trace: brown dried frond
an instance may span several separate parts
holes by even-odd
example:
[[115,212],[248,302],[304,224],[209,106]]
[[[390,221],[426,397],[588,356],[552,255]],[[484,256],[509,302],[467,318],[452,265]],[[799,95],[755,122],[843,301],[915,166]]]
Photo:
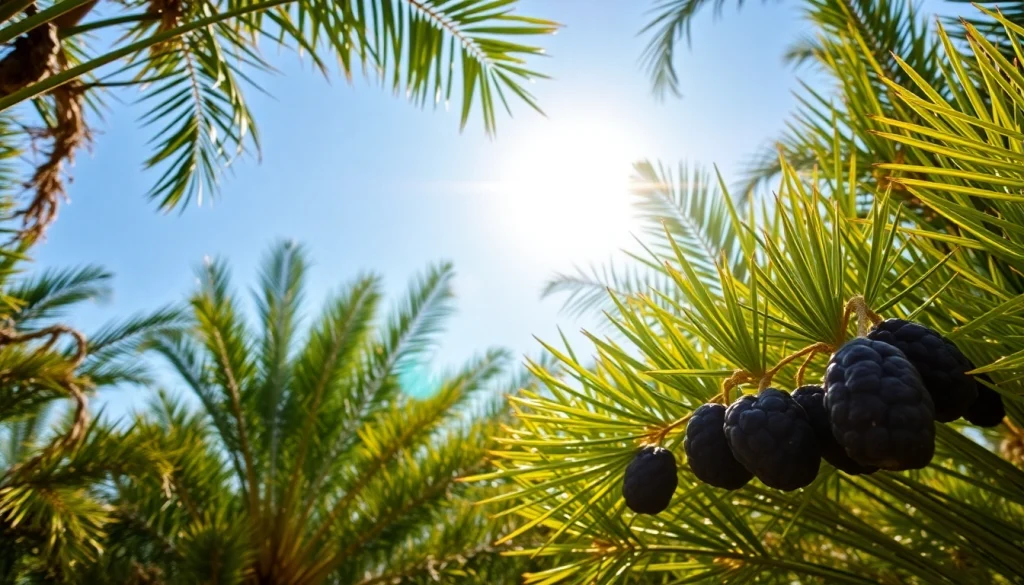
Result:
[[[31,178],[24,187],[34,193],[28,204],[15,214],[23,219],[22,229],[15,237],[19,239],[40,237],[55,218],[60,198],[66,196],[63,174],[66,163],[73,164],[75,151],[91,137],[83,115],[84,87],[80,81],[75,80],[52,90],[48,95],[53,101],[53,120],[46,120],[45,127],[26,129],[33,141],[44,140],[51,142],[42,162],[37,166]],[[15,40],[13,49],[0,62],[0,95],[10,95],[69,67],[60,43],[58,26],[52,21],[34,28]],[[94,2],[80,8],[63,24],[72,25],[80,19],[94,6]],[[36,14],[37,8],[32,4],[23,12],[27,17]]]
[[55,121],[35,136],[49,139],[51,144],[43,162],[37,166],[32,178],[26,183],[26,188],[35,191],[29,205],[16,213],[24,219],[20,237],[39,237],[56,218],[60,199],[67,199],[64,178],[65,164],[73,166],[75,153],[79,147],[91,140],[91,133],[85,122],[83,109],[85,87],[80,81],[75,80],[53,90]]
[[161,32],[174,28],[178,23],[181,17],[184,13],[184,9],[182,0],[150,0],[149,5],[149,12],[160,16],[160,23],[157,30]]

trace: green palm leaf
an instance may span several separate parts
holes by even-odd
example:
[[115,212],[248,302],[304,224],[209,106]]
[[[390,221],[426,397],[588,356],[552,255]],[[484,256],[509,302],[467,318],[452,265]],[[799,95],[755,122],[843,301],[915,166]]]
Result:
[[[18,18],[22,5],[12,5],[0,28],[0,40],[50,38],[51,27],[60,41],[53,49],[57,64],[38,78],[7,82],[0,98],[0,113],[22,112],[41,118],[54,142],[51,167],[71,158],[88,136],[88,124],[78,105],[100,107],[99,91],[111,88],[138,88],[148,108],[141,122],[153,128],[153,151],[144,164],[160,173],[148,195],[165,211],[217,195],[223,173],[245,155],[260,153],[259,131],[245,96],[246,87],[260,89],[253,76],[273,68],[260,54],[258,40],[305,55],[325,74],[336,64],[349,81],[358,70],[418,106],[453,106],[458,112],[460,128],[465,128],[475,107],[487,135],[495,135],[499,109],[511,113],[514,100],[541,111],[527,85],[544,77],[530,63],[544,53],[531,40],[554,33],[559,25],[551,21],[517,14],[518,0],[342,0],[277,0],[176,4],[152,11],[144,4],[131,3],[113,17],[94,18],[92,0],[65,0],[37,12],[30,10]],[[39,185],[32,209],[43,207],[48,213],[35,213],[42,229],[50,220],[63,184],[57,179]],[[0,159],[14,158],[26,135],[12,124],[0,124],[0,136],[11,136]],[[40,64],[12,61],[11,71],[24,71]],[[105,46],[86,33],[118,38]],[[58,120],[74,120],[75,128],[60,128]],[[34,57],[15,56],[24,61]]]
[[[502,350],[488,351],[457,370],[440,373],[434,393],[417,399],[401,391],[405,375],[419,375],[452,307],[452,267],[444,262],[425,270],[386,318],[381,320],[381,282],[376,276],[357,276],[332,297],[307,327],[301,327],[302,295],[307,263],[301,246],[280,241],[263,257],[254,320],[247,319],[234,299],[226,262],[210,261],[200,271],[200,285],[189,301],[191,329],[156,332],[146,345],[166,359],[198,400],[198,412],[162,395],[135,423],[137,440],[150,444],[159,470],[130,482],[118,483],[109,500],[113,510],[108,545],[114,553],[91,561],[82,578],[130,574],[133,567],[188,582],[249,579],[300,584],[382,582],[398,574],[417,581],[440,570],[457,582],[485,583],[490,576],[513,576],[517,564],[499,555],[509,547],[492,544],[498,533],[482,511],[458,499],[465,493],[488,494],[494,490],[458,482],[458,478],[480,469],[493,443],[484,439],[508,419],[504,410],[489,406],[485,395],[499,385],[508,355]],[[460,533],[435,534],[434,525],[451,521]],[[478,552],[458,557],[462,545]],[[513,382],[527,384],[531,380],[520,375]],[[508,517],[498,527],[514,526]]]
[[[147,168],[160,167],[163,173],[147,195],[163,209],[181,208],[194,198],[201,204],[204,196],[217,193],[220,174],[251,148],[258,153],[260,148],[258,131],[240,86],[240,79],[247,77],[241,68],[265,69],[266,65],[260,61],[235,54],[230,59],[217,34],[207,27],[184,35],[175,42],[154,48],[159,53],[138,68],[134,80],[158,79],[152,90],[147,91],[143,99],[151,105],[140,121],[145,125],[162,124],[151,140],[156,150],[144,163]],[[214,30],[224,30],[227,26],[221,22]],[[141,36],[150,32],[145,30],[135,33]]]
[[23,328],[32,328],[42,322],[63,316],[68,307],[75,305],[84,301],[102,301],[108,298],[111,292],[109,281],[113,275],[99,266],[85,266],[73,269],[51,269],[19,281],[10,289],[10,294],[21,301],[21,307],[10,316],[19,322]]
[[[631,190],[637,219],[641,222],[643,236],[643,253],[628,253],[630,264],[618,269],[611,263],[600,267],[591,266],[588,273],[578,268],[575,274],[558,273],[545,284],[542,296],[564,293],[568,295],[562,307],[565,311],[577,315],[596,308],[614,312],[616,308],[609,291],[616,296],[672,290],[671,277],[664,264],[675,259],[676,249],[684,253],[701,282],[713,288],[719,288],[717,263],[724,263],[741,278],[747,268],[742,255],[743,241],[750,238],[743,232],[742,217],[732,204],[728,193],[719,188],[720,180],[714,181],[707,171],[695,165],[680,164],[677,171],[644,160],[635,164]],[[671,303],[653,295],[654,300],[666,308]],[[681,298],[673,297],[670,302],[681,303]]]
[[[621,341],[589,335],[597,359],[585,365],[572,348],[545,347],[564,372],[557,376],[536,371],[544,390],[511,397],[516,420],[497,434],[493,466],[465,480],[472,482],[508,481],[513,487],[483,501],[504,503],[523,522],[511,533],[544,540],[515,553],[541,561],[541,568],[524,575],[527,583],[697,582],[958,583],[1012,582],[1020,559],[1022,501],[1014,489],[1024,478],[1014,451],[997,452],[999,441],[1018,442],[1022,400],[1020,238],[1017,120],[1023,79],[998,45],[967,26],[973,56],[954,46],[947,34],[927,37],[901,21],[891,35],[922,38],[911,46],[941,46],[943,53],[915,53],[922,71],[897,57],[885,62],[872,54],[869,29],[824,27],[820,53],[842,82],[843,108],[825,109],[807,120],[795,153],[817,162],[813,169],[794,166],[783,147],[775,196],[724,235],[748,270],[730,270],[727,256],[703,239],[683,239],[669,227],[677,218],[673,205],[645,208],[667,225],[661,234],[648,232],[644,248],[666,256],[667,283],[608,294],[607,321],[621,333]],[[872,319],[866,310],[858,318],[852,298],[864,299],[885,317],[906,317],[950,334],[1001,396],[1012,424],[981,430],[961,421],[937,425],[936,454],[928,468],[851,477],[824,463],[816,481],[802,489],[783,493],[755,481],[729,493],[706,485],[692,474],[680,445],[687,418],[701,402],[724,401],[767,385],[787,389],[823,378],[825,358]],[[619,492],[625,469],[641,444],[659,443],[677,456],[679,486],[668,509],[656,516],[633,514]],[[1023,29],[1003,18],[1006,36],[1020,52]],[[719,211],[694,222],[716,234],[715,217],[727,216]],[[890,79],[890,62],[899,67],[901,83]],[[641,258],[626,270],[650,268]]]
[[[653,9],[655,15],[640,32],[650,34],[651,38],[645,48],[641,59],[650,76],[655,94],[662,97],[668,94],[680,95],[680,83],[676,69],[675,61],[679,42],[685,42],[689,45],[693,20],[705,6],[712,5],[715,17],[720,16],[727,0],[660,0]],[[744,0],[737,0],[736,4],[741,7]]]

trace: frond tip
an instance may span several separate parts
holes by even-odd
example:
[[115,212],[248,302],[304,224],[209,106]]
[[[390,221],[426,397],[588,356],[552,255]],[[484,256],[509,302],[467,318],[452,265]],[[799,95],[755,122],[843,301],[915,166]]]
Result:
[[[705,5],[712,4],[715,18],[720,16],[726,0],[663,0],[653,8],[654,18],[640,30],[640,35],[650,33],[651,37],[641,56],[641,63],[649,74],[655,96],[663,99],[668,94],[681,96],[680,83],[676,68],[677,46],[680,41],[690,44],[692,21]],[[737,6],[742,6],[744,0],[736,0]]]
[[[511,114],[509,98],[516,97],[543,114],[534,96],[526,88],[526,84],[548,77],[529,67],[528,58],[544,56],[542,47],[520,42],[516,39],[554,34],[561,25],[553,21],[514,14],[518,0],[444,0],[376,0],[368,9],[363,1],[351,9],[338,11],[333,3],[322,0],[299,0],[289,11],[276,17],[293,40],[307,51],[320,68],[326,70],[327,57],[317,47],[322,39],[338,59],[346,76],[351,77],[357,64],[368,66],[381,83],[419,106],[444,104],[446,108],[453,99],[459,102],[460,128],[466,128],[473,105],[479,105],[486,134],[496,133],[498,105]],[[302,28],[296,23],[310,23]]]

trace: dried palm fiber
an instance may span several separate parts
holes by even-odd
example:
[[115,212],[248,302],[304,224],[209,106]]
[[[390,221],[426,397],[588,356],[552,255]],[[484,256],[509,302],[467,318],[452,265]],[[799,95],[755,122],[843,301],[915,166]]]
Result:
[[37,165],[32,177],[25,187],[35,192],[28,206],[16,213],[23,217],[23,226],[19,238],[27,235],[41,236],[45,230],[56,218],[60,198],[67,198],[63,175],[65,164],[73,165],[76,150],[91,139],[91,133],[85,122],[83,108],[85,88],[80,81],[75,80],[52,90],[50,96],[53,100],[54,120],[36,133],[35,137],[50,140],[50,146],[43,161]]
[[[148,4],[147,13],[156,23],[155,33],[159,34],[173,29],[179,26],[181,22],[194,8],[193,3],[188,3],[184,0],[149,0]],[[162,42],[152,45],[149,49],[150,58],[157,64],[161,58],[174,58],[178,50],[184,49],[184,42],[181,36],[175,36]]]
[[[22,229],[15,237],[40,236],[56,217],[59,199],[67,196],[63,178],[64,164],[73,164],[75,151],[90,139],[90,133],[83,116],[84,85],[77,79],[53,89],[39,99],[52,100],[52,118],[45,120],[45,127],[27,130],[33,141],[44,140],[51,142],[42,162],[37,165],[31,178],[24,186],[34,194],[28,204],[16,213],[24,219]],[[68,60],[61,47],[59,31],[75,25],[95,6],[96,2],[90,2],[64,14],[51,22],[44,23],[30,30],[15,40],[14,47],[0,62],[0,95],[9,95],[68,67]],[[36,14],[37,9],[33,4],[24,11],[26,17]]]
[[[13,49],[0,60],[0,96],[5,96],[20,90],[47,77],[59,68],[57,60],[60,49],[60,31],[73,27],[95,7],[98,0],[94,0],[58,16],[51,21],[41,24],[15,39]],[[22,12],[27,17],[35,15],[39,11],[33,3]]]
[[[57,56],[60,44],[57,26],[50,21],[30,30],[15,40],[13,48],[0,62],[0,96],[8,95],[40,81],[57,69]],[[24,11],[26,16],[32,16],[38,11],[34,5]]]

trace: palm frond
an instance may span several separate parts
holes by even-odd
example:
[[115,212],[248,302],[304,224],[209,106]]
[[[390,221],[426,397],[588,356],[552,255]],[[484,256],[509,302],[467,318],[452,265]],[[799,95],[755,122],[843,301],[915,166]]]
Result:
[[312,576],[325,575],[337,572],[343,578],[362,574],[367,568],[367,560],[380,559],[402,535],[417,532],[416,527],[430,527],[433,513],[446,505],[456,478],[477,466],[482,453],[477,435],[473,434],[474,428],[451,432],[439,442],[428,446],[428,455],[416,461],[411,455],[403,455],[398,470],[383,474],[372,482],[368,491],[375,494],[374,498],[366,501],[359,519],[339,526],[338,547],[335,552],[312,566],[309,571]]
[[27,566],[21,567],[21,573],[62,580],[76,567],[95,562],[102,552],[102,542],[106,526],[111,520],[110,507],[93,496],[92,487],[104,481],[130,474],[159,473],[150,458],[148,448],[131,433],[122,433],[98,421],[91,425],[73,451],[49,450],[9,467],[0,479],[0,519],[5,545],[19,549]]
[[68,376],[73,365],[60,353],[53,351],[38,351],[39,347],[8,346],[0,350],[0,371],[3,375],[0,379],[5,388],[0,393],[0,422],[32,413],[42,405],[50,402],[68,397],[68,393],[62,383]]
[[188,325],[181,307],[169,306],[150,313],[141,313],[117,322],[109,323],[95,333],[87,337],[89,352],[79,370],[82,376],[89,379],[94,386],[111,386],[119,384],[147,384],[153,381],[151,364],[140,358],[152,338],[161,334],[178,331]]
[[122,320],[109,323],[88,337],[88,346],[91,359],[110,359],[135,352],[146,343],[148,337],[164,332],[176,330],[187,324],[185,310],[181,306],[170,305],[154,311],[135,314]]
[[101,267],[91,265],[72,269],[49,269],[17,282],[7,290],[7,294],[21,301],[19,309],[11,314],[10,318],[17,322],[22,329],[34,329],[42,322],[63,316],[69,307],[85,301],[93,300],[100,301],[107,299],[111,293],[110,282],[113,275]]
[[430,267],[412,283],[404,300],[400,301],[389,317],[381,343],[385,353],[394,357],[389,362],[391,371],[398,372],[420,359],[436,348],[438,334],[442,331],[444,321],[454,311],[453,302],[454,296],[452,284],[455,274],[451,263],[443,263]]
[[427,399],[397,400],[391,407],[375,412],[373,417],[357,430],[359,447],[349,457],[353,467],[333,470],[325,484],[333,486],[344,494],[327,517],[328,524],[340,516],[348,519],[349,507],[365,499],[363,493],[379,475],[394,470],[403,453],[416,453],[430,444],[438,430],[458,419],[459,409],[499,374],[508,358],[508,353],[494,349],[477,360],[473,360],[457,373],[445,377],[439,390]]
[[295,421],[285,421],[283,416],[286,405],[287,392],[292,382],[291,354],[294,350],[296,329],[298,323],[306,266],[305,251],[292,242],[283,242],[273,247],[264,264],[257,304],[262,326],[262,336],[259,368],[262,385],[251,397],[252,406],[259,410],[259,416],[254,418],[263,422],[257,430],[268,454],[270,469],[267,478],[269,492],[276,482],[278,453],[282,439],[282,424]]
[[[655,95],[662,98],[669,94],[681,96],[680,83],[675,63],[680,42],[690,43],[692,23],[697,14],[708,5],[713,6],[713,13],[716,18],[720,17],[727,0],[661,0],[653,9],[655,16],[641,29],[640,34],[649,34],[651,38],[645,48],[641,57],[641,61],[650,78]],[[744,0],[736,0],[737,7],[741,7]]]
[[[575,316],[599,307],[605,312],[617,312],[617,304],[629,296],[643,295],[655,290],[671,296],[671,276],[664,265],[675,258],[676,248],[684,253],[695,273],[705,285],[717,289],[719,285],[718,264],[725,264],[740,279],[747,269],[743,256],[742,242],[749,237],[743,232],[742,215],[730,202],[730,195],[719,187],[721,180],[713,181],[709,173],[697,165],[680,163],[676,172],[662,164],[644,160],[634,164],[631,192],[634,198],[634,209],[642,227],[642,253],[627,252],[629,264],[617,269],[613,262],[600,267],[592,266],[589,274],[578,268],[575,274],[558,273],[546,282],[541,296],[563,293],[568,294],[562,308]],[[653,294],[652,299],[668,308],[673,303],[683,302],[679,297],[664,298]]]
[[[1006,45],[1024,58],[1024,28],[1002,18],[1006,43],[995,43],[966,24],[968,47],[957,47],[943,29],[934,38],[907,24],[908,14],[892,7],[861,4],[857,10],[843,8],[821,36],[821,58],[840,82],[842,107],[832,107],[824,94],[807,101],[806,119],[794,123],[795,153],[815,166],[797,167],[782,147],[777,188],[729,237],[749,269],[741,275],[698,241],[679,243],[667,228],[654,249],[670,248],[666,288],[613,297],[617,310],[606,317],[621,332],[622,342],[591,335],[596,361],[584,366],[573,349],[544,344],[566,375],[556,376],[535,370],[545,389],[510,397],[516,420],[497,433],[492,468],[465,479],[477,484],[506,480],[512,487],[483,501],[509,504],[522,522],[510,535],[532,535],[543,542],[512,553],[542,561],[540,569],[524,575],[525,583],[684,582],[993,582],[1013,579],[1021,556],[1005,543],[1024,542],[1017,520],[1024,515],[1024,498],[1006,492],[1024,480],[1017,450],[998,446],[1018,444],[1024,367],[1020,231],[1019,120],[1024,83],[1018,64],[1004,57]],[[899,317],[921,322],[953,338],[1005,405],[1008,422],[982,430],[962,421],[936,425],[935,455],[924,469],[850,476],[823,462],[815,481],[797,490],[776,490],[756,479],[736,490],[715,489],[695,476],[682,445],[686,424],[699,403],[732,402],[735,396],[769,386],[787,389],[824,378],[827,356],[876,318]],[[654,516],[634,513],[624,503],[621,488],[627,465],[644,444],[658,444],[677,455],[679,484],[666,511]],[[883,54],[882,24],[920,66]],[[713,269],[720,286],[705,283],[701,261]],[[851,21],[879,8],[889,15],[870,15],[863,27]]]
[[[226,264],[219,260],[210,260],[205,262],[198,272],[200,288],[190,301],[201,340],[216,366],[213,370],[213,376],[226,394],[228,400],[236,403],[234,417],[241,417],[242,393],[249,387],[248,381],[254,374],[256,369],[251,350],[252,345],[242,311],[231,289],[230,278]],[[240,419],[238,424],[245,424]]]
[[[483,407],[478,395],[497,384],[509,356],[504,350],[491,350],[457,370],[440,373],[435,391],[418,399],[402,392],[403,375],[418,370],[436,344],[441,322],[452,310],[451,265],[435,265],[416,278],[388,318],[378,321],[381,281],[373,275],[358,275],[330,299],[304,335],[298,331],[305,257],[300,246],[278,242],[263,259],[257,297],[257,329],[246,323],[234,299],[226,263],[207,262],[197,292],[190,296],[191,328],[169,327],[152,332],[142,346],[163,356],[200,401],[198,413],[163,394],[133,422],[133,437],[146,445],[157,467],[113,486],[109,536],[112,553],[90,562],[82,575],[103,583],[137,569],[147,574],[173,574],[187,580],[251,578],[310,585],[358,580],[385,572],[390,552],[403,551],[404,570],[411,576],[435,553],[452,554],[452,534],[443,541],[427,537],[429,525],[449,516],[473,529],[457,536],[481,549],[472,559],[450,559],[445,565],[453,576],[462,568],[478,567],[480,575],[509,575],[515,564],[484,548],[494,533],[483,514],[455,518],[472,508],[455,511],[450,495],[479,489],[455,482],[457,477],[481,465],[488,443],[480,438],[506,419],[506,412]],[[209,562],[211,551],[225,556],[223,564]],[[520,374],[512,382],[525,385],[530,379]]]
[[27,412],[24,416],[4,421],[3,447],[0,451],[4,467],[8,468],[29,458],[33,452],[44,440],[44,434],[49,430],[48,426],[55,402],[46,402]]
[[383,328],[380,338],[373,343],[360,358],[360,362],[345,396],[341,397],[344,402],[343,423],[329,430],[330,439],[322,444],[328,445],[326,455],[331,461],[352,447],[357,431],[380,406],[395,398],[400,389],[398,378],[401,373],[414,369],[436,345],[442,322],[452,311],[453,292],[451,283],[455,273],[449,263],[428,268],[411,286],[405,298],[394,307]]
[[673,256],[672,246],[663,244],[663,236],[666,230],[675,241],[675,245],[689,255],[695,270],[709,283],[716,284],[719,277],[713,263],[721,263],[729,267],[737,278],[742,279],[746,269],[741,244],[745,238],[739,225],[740,218],[730,202],[730,194],[719,189],[709,173],[698,168],[687,168],[685,164],[680,164],[676,173],[659,164],[657,169],[648,160],[636,164],[633,192],[637,199],[635,206],[640,219],[645,225],[645,232],[661,257]]
[[180,564],[184,573],[210,583],[242,584],[251,560],[250,538],[245,525],[238,523],[226,515],[205,517],[201,521],[189,523],[180,539],[180,549],[184,552]]
[[243,406],[252,391],[251,379],[256,373],[255,361],[251,354],[252,341],[245,322],[230,289],[230,280],[226,264],[221,261],[207,261],[199,271],[200,287],[191,300],[199,338],[214,365],[211,376],[227,410],[230,420],[231,442],[238,447],[234,452],[236,466],[240,462],[245,475],[238,478],[243,481],[249,498],[251,513],[258,514],[258,490],[255,454],[253,448],[254,421]]
[[[970,33],[969,28],[982,35],[1000,49],[1003,54],[1007,59],[1012,60],[1016,55],[1017,51],[1012,40],[1006,37],[1002,20],[1018,25],[1024,25],[1024,9],[1016,4],[1009,4],[989,1],[946,0],[951,3],[961,5],[968,12],[964,15],[962,10],[956,10],[956,17],[947,15],[943,17],[942,21],[949,31],[950,38],[961,41],[965,41]],[[971,10],[967,5],[986,8],[989,12]],[[1000,14],[1000,18],[993,18],[992,13]]]
[[[855,162],[865,179],[872,178],[870,165],[879,159],[894,155],[891,146],[880,143],[870,132],[876,128],[870,118],[883,112],[893,112],[900,109],[885,80],[908,81],[893,55],[900,55],[936,86],[940,87],[942,61],[938,43],[918,9],[911,2],[871,2],[859,0],[811,0],[806,3],[805,18],[815,26],[817,37],[793,56],[813,64],[831,80],[836,95],[802,82],[798,106],[781,137],[767,145],[748,162],[738,193],[745,197],[782,175],[778,156],[781,149],[790,165],[802,172],[809,172],[814,166],[833,165],[833,160]],[[909,112],[899,111],[897,115],[904,116]]]
[[[524,569],[537,569],[537,563],[526,563],[520,558],[503,555],[509,548],[491,544],[515,524],[506,520],[480,521],[478,508],[469,503],[456,502],[457,511],[436,514],[433,528],[424,539],[399,540],[397,550],[390,551],[385,562],[381,563],[379,568],[358,581],[358,585],[381,585],[396,582],[424,585],[440,580],[477,585],[518,581]],[[466,494],[470,500],[476,499],[474,495]]]
[[514,14],[515,0],[484,0],[452,1],[387,0],[354,3],[339,10],[334,4],[320,0],[303,0],[287,11],[280,11],[276,20],[297,45],[307,49],[319,65],[327,62],[327,56],[315,51],[322,43],[327,45],[347,76],[351,75],[357,63],[370,68],[383,86],[402,93],[416,105],[448,103],[457,99],[461,128],[466,126],[474,103],[478,103],[485,130],[489,135],[496,131],[496,112],[500,106],[511,113],[508,99],[515,96],[539,112],[539,105],[526,88],[527,83],[545,76],[528,68],[526,58],[543,55],[543,49],[521,43],[516,39],[554,33],[559,26],[552,21]]
[[242,463],[238,456],[238,447],[237,427],[233,424],[225,397],[216,387],[209,373],[211,366],[207,356],[203,354],[201,344],[183,332],[163,332],[148,341],[146,347],[166,360],[203,405],[205,411],[212,421],[220,439],[224,443],[235,470],[241,477],[242,471]]
[[[141,62],[133,81],[153,79],[158,80],[142,99],[152,105],[140,120],[144,126],[161,124],[151,141],[156,150],[144,163],[146,168],[159,168],[164,171],[148,195],[163,210],[181,208],[194,199],[198,204],[218,193],[220,175],[229,169],[239,156],[260,152],[260,141],[254,118],[245,99],[241,83],[248,78],[243,69],[265,70],[268,66],[244,46],[246,42],[223,22],[182,35],[173,41],[154,48],[155,56]],[[144,39],[156,29],[152,26],[143,26],[132,35]]]
[[23,151],[22,146],[23,138],[18,128],[18,120],[10,113],[2,113],[0,117],[0,185],[5,193],[14,193],[23,181],[20,171],[20,167],[17,162]]
[[[136,88],[149,107],[141,122],[155,129],[151,142],[154,148],[144,165],[160,173],[148,194],[161,210],[181,209],[190,202],[217,196],[222,177],[240,158],[261,153],[257,123],[246,98],[246,89],[262,90],[255,77],[274,68],[260,53],[260,41],[308,56],[324,74],[335,63],[348,81],[359,71],[419,107],[455,104],[461,129],[465,129],[475,108],[488,137],[496,134],[499,109],[512,113],[512,101],[520,101],[543,114],[527,85],[545,77],[530,64],[545,51],[529,41],[555,33],[560,26],[553,21],[517,14],[518,0],[361,0],[338,3],[321,0],[264,0],[257,2],[174,3],[154,8],[145,3],[130,3],[114,16],[93,18],[94,0],[67,0],[42,9],[12,4],[10,19],[0,24],[0,40],[21,39],[24,49],[8,55],[4,96],[0,96],[0,114],[22,109],[43,121],[54,143],[46,168],[46,181],[26,210],[40,232],[53,220],[63,185],[58,176],[62,166],[90,136],[84,110],[101,106],[99,92],[113,88]],[[28,133],[14,124],[1,126],[17,137],[3,158],[14,157]],[[114,40],[105,46],[87,33]],[[74,124],[56,125],[58,119],[73,120]]]
[[[291,366],[292,376],[291,389],[276,432],[294,428],[298,437],[294,460],[288,464],[292,470],[285,501],[294,503],[301,476],[324,477],[331,469],[322,465],[323,460],[335,460],[341,447],[334,447],[337,436],[350,432],[361,413],[365,400],[363,396],[347,394],[355,376],[357,360],[365,347],[381,296],[379,279],[370,275],[357,278],[329,303],[302,349]],[[313,480],[318,493],[320,480]],[[309,449],[317,449],[311,457]]]
[[617,309],[613,297],[622,298],[652,290],[664,290],[669,287],[661,286],[668,281],[668,276],[659,270],[638,262],[619,267],[615,265],[614,258],[603,264],[590,266],[588,271],[576,266],[574,273],[557,272],[545,282],[541,294],[542,298],[563,294],[565,298],[562,305],[562,311],[571,316],[577,317],[594,311],[613,312]]

